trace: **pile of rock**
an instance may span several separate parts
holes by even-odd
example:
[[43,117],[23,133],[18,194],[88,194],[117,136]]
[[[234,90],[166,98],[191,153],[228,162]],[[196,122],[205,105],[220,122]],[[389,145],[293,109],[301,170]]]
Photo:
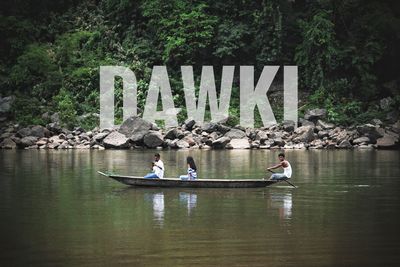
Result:
[[159,129],[156,125],[135,116],[128,119],[119,127],[112,129],[101,129],[96,128],[87,132],[80,126],[71,131],[61,127],[58,122],[53,122],[44,127],[38,125],[22,128],[17,125],[10,125],[0,130],[0,148],[51,149],[119,149],[135,148],[208,149],[322,149],[377,148],[394,148],[399,146],[400,121],[384,128],[379,120],[375,120],[370,124],[348,127],[340,127],[324,121],[326,114],[325,109],[316,109],[307,111],[304,118],[299,120],[299,125],[296,129],[294,121],[285,121],[281,124],[257,129],[253,128],[245,128],[240,126],[230,127],[222,123],[206,123],[200,126],[194,120],[188,120],[179,127],[167,129]]

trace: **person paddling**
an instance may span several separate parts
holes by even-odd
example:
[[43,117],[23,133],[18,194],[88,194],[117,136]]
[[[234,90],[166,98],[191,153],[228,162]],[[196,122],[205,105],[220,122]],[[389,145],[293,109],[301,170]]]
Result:
[[143,177],[145,178],[157,178],[162,179],[164,175],[164,165],[161,159],[160,158],[160,154],[156,153],[154,156],[154,160],[152,163],[152,168],[153,172],[149,173],[148,174]]
[[182,180],[193,180],[197,179],[197,168],[193,158],[194,157],[188,156],[186,160],[188,168],[187,171],[187,175],[181,175],[180,178]]
[[292,169],[290,163],[285,159],[285,155],[284,153],[280,153],[278,156],[280,163],[274,166],[268,168],[267,170],[270,171],[273,169],[276,169],[282,167],[283,169],[283,173],[273,173],[270,178],[270,180],[283,180],[291,178],[292,174]]

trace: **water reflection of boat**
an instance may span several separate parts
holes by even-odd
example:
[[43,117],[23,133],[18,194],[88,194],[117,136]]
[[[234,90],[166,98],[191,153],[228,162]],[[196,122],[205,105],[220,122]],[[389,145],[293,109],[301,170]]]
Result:
[[281,194],[279,193],[271,193],[270,197],[271,201],[271,207],[279,209],[280,217],[284,219],[290,219],[292,215],[292,194],[290,193]]
[[180,202],[186,203],[187,207],[188,216],[189,215],[190,215],[192,210],[197,206],[197,194],[192,193],[180,192],[179,194],[179,198]]
[[182,180],[178,178],[149,179],[141,177],[117,175],[104,173],[99,171],[98,173],[113,179],[124,184],[134,186],[157,187],[168,187],[191,188],[248,188],[265,187],[273,184],[278,181],[265,180],[261,179],[234,179],[236,180],[228,179],[208,179],[186,180]]

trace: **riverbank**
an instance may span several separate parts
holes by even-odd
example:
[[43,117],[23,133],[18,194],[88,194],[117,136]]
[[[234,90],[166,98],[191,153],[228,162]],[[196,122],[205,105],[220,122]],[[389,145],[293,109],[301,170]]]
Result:
[[59,122],[52,122],[45,126],[37,125],[21,128],[16,124],[10,124],[2,128],[0,134],[0,148],[5,149],[125,149],[148,148],[171,149],[350,149],[354,148],[367,149],[394,149],[399,148],[400,120],[391,125],[383,126],[381,121],[375,119],[372,123],[348,127],[341,127],[330,123],[324,122],[325,110],[321,109],[309,110],[304,117],[299,120],[299,127],[295,128],[295,123],[291,121],[285,121],[281,124],[257,129],[238,126],[232,127],[227,126],[226,122],[198,124],[193,120],[187,120],[182,126],[168,129],[159,129],[156,125],[137,117],[132,117],[123,122],[122,126],[111,129],[100,129],[96,128],[91,131],[86,131],[80,127],[69,130],[61,127]]

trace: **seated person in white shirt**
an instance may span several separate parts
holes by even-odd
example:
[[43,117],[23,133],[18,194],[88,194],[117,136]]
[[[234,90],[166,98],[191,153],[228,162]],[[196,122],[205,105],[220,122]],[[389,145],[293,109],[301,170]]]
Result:
[[152,168],[153,172],[149,173],[148,174],[143,177],[145,178],[157,178],[162,179],[164,175],[164,165],[160,158],[160,154],[156,153],[154,156],[154,162],[152,162]]

